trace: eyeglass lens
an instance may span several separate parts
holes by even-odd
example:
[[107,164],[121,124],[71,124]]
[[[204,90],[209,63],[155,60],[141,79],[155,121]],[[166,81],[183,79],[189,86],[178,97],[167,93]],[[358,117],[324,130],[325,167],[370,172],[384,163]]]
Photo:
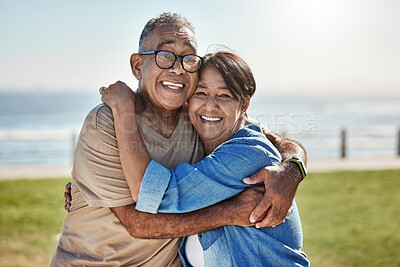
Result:
[[[165,69],[171,68],[175,63],[176,58],[175,54],[169,51],[159,51],[156,56],[156,62],[159,67]],[[184,55],[182,59],[182,65],[185,70],[189,72],[193,72],[197,71],[200,68],[201,64],[201,58],[195,55]]]

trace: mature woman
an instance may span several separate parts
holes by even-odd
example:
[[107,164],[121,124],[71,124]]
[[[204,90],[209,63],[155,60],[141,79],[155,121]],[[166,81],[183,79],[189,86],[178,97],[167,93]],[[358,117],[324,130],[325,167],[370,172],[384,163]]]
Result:
[[[189,99],[188,112],[191,121],[203,142],[207,156],[196,165],[182,164],[172,171],[151,160],[140,135],[135,135],[133,142],[137,142],[136,146],[120,150],[123,169],[133,197],[137,202],[136,208],[142,211],[155,213],[159,212],[172,213],[188,212],[206,207],[235,196],[249,186],[242,180],[266,165],[278,165],[281,161],[281,156],[264,135],[260,123],[246,125],[246,109],[255,90],[255,83],[251,70],[243,60],[234,54],[225,51],[204,56],[203,65],[199,72],[199,82],[193,96]],[[183,239],[180,251],[183,266],[309,266],[305,254],[301,251],[302,243],[302,232],[300,220],[296,205],[294,202],[289,213],[282,224],[272,228],[257,228],[253,226],[225,226]],[[103,101],[111,107],[126,101],[119,100],[117,91],[109,90],[103,96]],[[129,164],[122,159],[135,157],[135,168],[124,168]],[[135,110],[132,101],[119,110]],[[113,108],[114,118],[123,118],[117,111]],[[134,119],[131,126],[135,132],[139,130]],[[124,141],[119,139],[119,147],[125,147]],[[117,139],[122,132],[116,128]],[[125,125],[122,120],[115,125]]]

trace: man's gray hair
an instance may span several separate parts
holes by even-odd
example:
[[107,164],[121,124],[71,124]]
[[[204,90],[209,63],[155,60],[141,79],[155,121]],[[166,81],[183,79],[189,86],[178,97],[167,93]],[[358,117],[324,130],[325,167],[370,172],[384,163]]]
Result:
[[166,12],[161,14],[156,17],[149,20],[145,26],[141,34],[139,42],[139,52],[143,52],[144,47],[147,40],[147,39],[152,31],[158,27],[165,26],[187,27],[190,30],[194,33],[195,33],[195,29],[192,23],[186,18],[176,13],[174,13]]

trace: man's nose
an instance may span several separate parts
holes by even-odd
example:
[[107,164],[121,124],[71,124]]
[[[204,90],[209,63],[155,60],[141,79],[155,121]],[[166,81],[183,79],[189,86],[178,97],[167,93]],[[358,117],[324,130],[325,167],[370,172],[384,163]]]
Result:
[[170,70],[176,74],[177,75],[181,75],[185,74],[186,71],[183,69],[181,61],[182,59],[178,57],[175,62],[173,66],[172,66]]

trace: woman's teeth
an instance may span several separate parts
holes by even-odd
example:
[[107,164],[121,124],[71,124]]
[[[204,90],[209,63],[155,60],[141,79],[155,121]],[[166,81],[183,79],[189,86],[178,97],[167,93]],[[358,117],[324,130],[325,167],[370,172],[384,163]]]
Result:
[[162,84],[167,87],[171,89],[176,90],[181,89],[183,86],[183,84],[175,83],[164,81],[163,80]]
[[214,122],[219,121],[223,118],[212,117],[209,117],[201,115],[200,118],[204,120]]

